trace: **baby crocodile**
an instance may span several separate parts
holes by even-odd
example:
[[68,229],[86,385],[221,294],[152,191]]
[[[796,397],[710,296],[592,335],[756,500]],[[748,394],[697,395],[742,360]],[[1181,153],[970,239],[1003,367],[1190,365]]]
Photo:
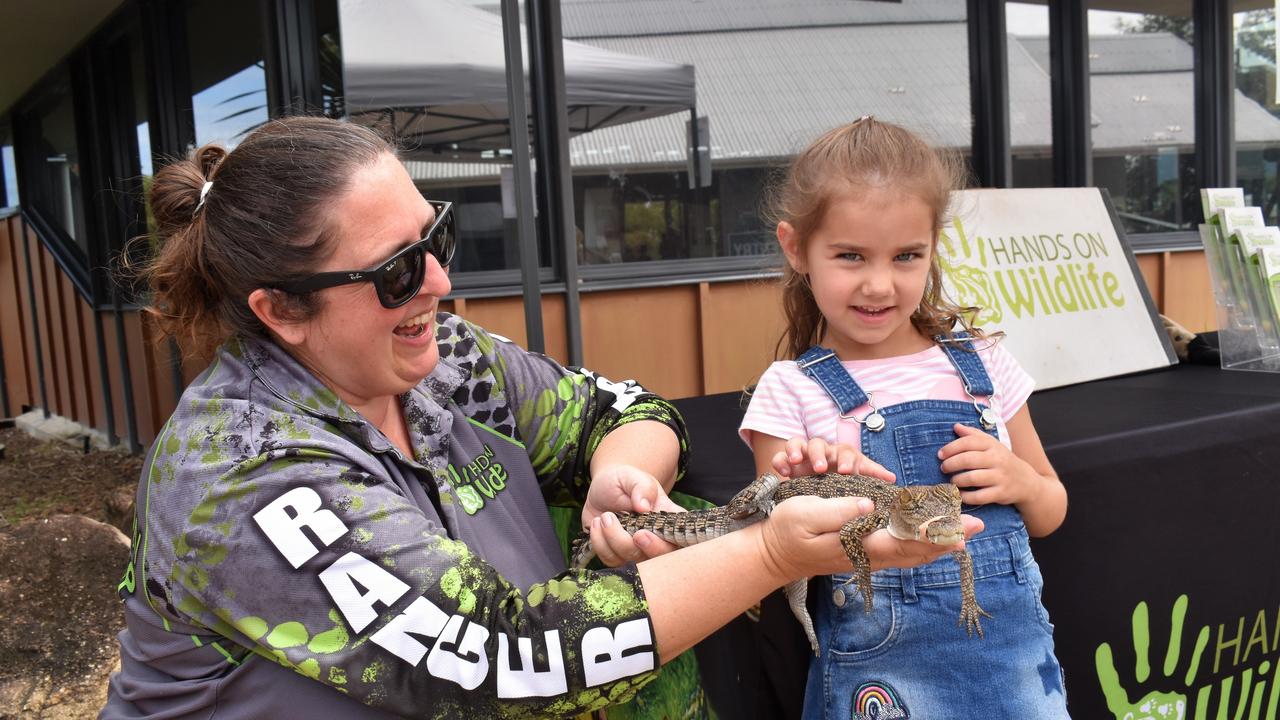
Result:
[[[941,545],[952,545],[964,539],[960,517],[961,501],[958,488],[952,484],[898,486],[865,476],[829,473],[783,480],[768,472],[742,490],[724,506],[688,512],[617,513],[620,526],[631,534],[646,529],[680,548],[713,539],[760,521],[780,502],[799,495],[812,495],[825,498],[844,497],[866,497],[875,503],[875,511],[847,522],[840,530],[840,541],[855,570],[851,581],[863,597],[865,611],[872,611],[871,566],[862,543],[863,537],[880,528],[886,528],[893,537],[906,540],[922,540]],[[975,595],[972,559],[965,549],[951,553],[960,568],[962,604],[958,623],[971,635],[983,636],[980,617],[992,617],[979,606]],[[787,584],[785,591],[790,607],[804,629],[816,655],[820,650],[806,606],[807,578]],[[594,555],[586,537],[575,542],[573,566],[584,567]]]

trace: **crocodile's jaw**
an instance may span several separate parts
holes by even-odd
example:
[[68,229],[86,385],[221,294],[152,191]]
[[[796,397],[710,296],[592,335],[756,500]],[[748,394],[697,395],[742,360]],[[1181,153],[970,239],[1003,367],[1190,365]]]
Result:
[[939,545],[952,545],[961,542],[964,538],[963,526],[953,518],[944,517],[931,519],[917,525],[908,523],[901,518],[891,515],[887,528],[890,535],[899,540],[917,540],[924,541]]

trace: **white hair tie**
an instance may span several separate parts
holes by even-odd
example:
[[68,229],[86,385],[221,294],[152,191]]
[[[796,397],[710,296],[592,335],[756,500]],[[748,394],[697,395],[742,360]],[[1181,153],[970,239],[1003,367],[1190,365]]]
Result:
[[200,210],[204,204],[207,196],[210,190],[213,185],[213,181],[206,181],[203,185],[200,194],[197,206],[194,209],[192,215],[193,219]]

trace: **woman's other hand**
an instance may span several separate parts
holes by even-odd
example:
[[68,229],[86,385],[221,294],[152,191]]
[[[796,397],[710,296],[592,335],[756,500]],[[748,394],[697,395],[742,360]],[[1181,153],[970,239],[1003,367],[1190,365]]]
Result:
[[649,473],[629,465],[612,465],[594,473],[582,514],[583,527],[589,530],[592,547],[600,561],[611,568],[630,562],[637,562],[672,551],[676,547],[645,530],[633,536],[621,528],[614,513],[620,511],[641,512],[658,511],[684,512],[682,508],[671,501],[660,482]]

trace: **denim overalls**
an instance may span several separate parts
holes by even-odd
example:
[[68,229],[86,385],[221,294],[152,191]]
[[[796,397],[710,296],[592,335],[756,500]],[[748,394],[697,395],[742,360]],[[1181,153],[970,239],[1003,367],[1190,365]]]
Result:
[[[965,543],[973,559],[978,603],[994,617],[981,619],[986,638],[971,637],[957,624],[961,606],[958,564],[948,555],[924,567],[879,570],[872,577],[874,610],[868,615],[847,574],[816,579],[814,622],[822,653],[810,663],[803,718],[861,719],[912,718],[927,719],[1022,718],[1039,720],[1068,717],[1060,667],[1054,653],[1053,628],[1040,601],[1042,582],[1019,511],[1011,505],[964,506],[964,512],[982,518],[986,530]],[[832,351],[816,346],[796,360],[803,371],[825,389],[840,410],[844,422],[859,422],[862,453],[894,473],[900,486],[946,482],[936,452],[957,437],[953,423],[979,427],[996,437],[995,412],[976,399],[995,395],[989,375],[966,333],[958,333],[953,341],[936,340],[955,367],[972,401],[915,400],[869,411],[857,418],[850,413],[869,400]]]

